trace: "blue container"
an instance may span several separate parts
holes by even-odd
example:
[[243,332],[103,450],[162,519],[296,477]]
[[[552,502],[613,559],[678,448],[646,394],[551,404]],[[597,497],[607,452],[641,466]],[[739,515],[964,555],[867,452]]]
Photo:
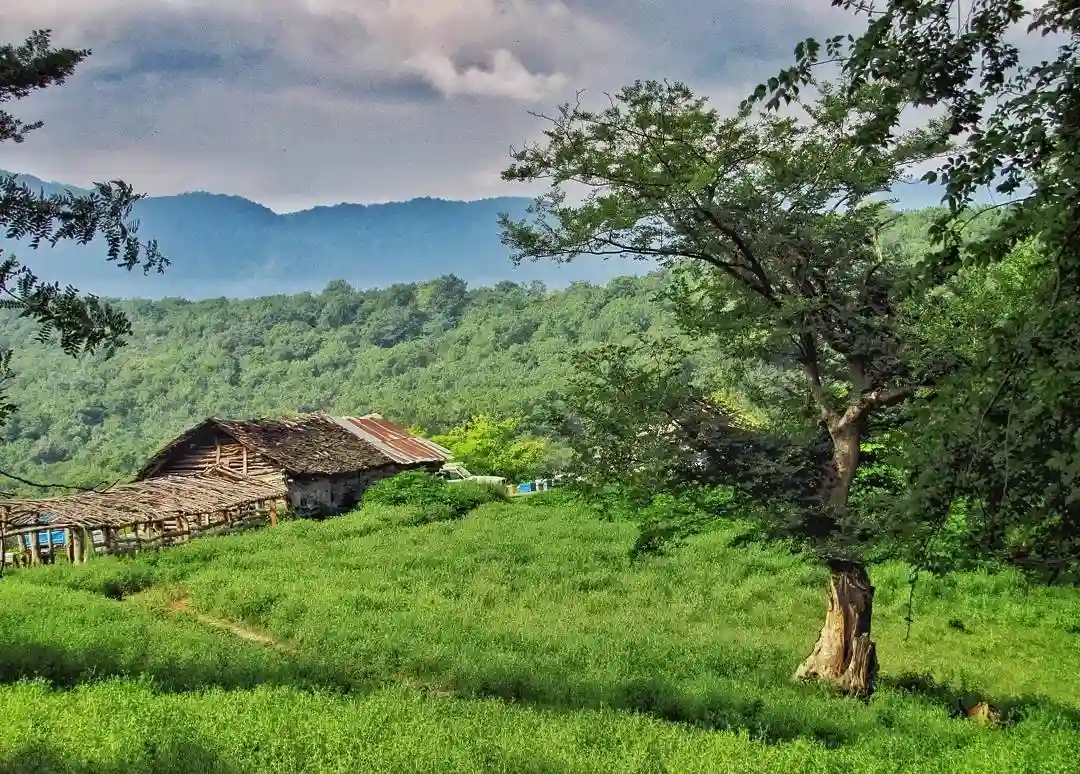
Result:
[[[50,546],[63,546],[66,544],[65,531],[61,529],[54,529],[52,530],[43,530],[38,533],[38,538],[39,546],[45,547]],[[25,548],[29,549],[31,545],[31,536],[28,534],[22,536],[22,544]]]

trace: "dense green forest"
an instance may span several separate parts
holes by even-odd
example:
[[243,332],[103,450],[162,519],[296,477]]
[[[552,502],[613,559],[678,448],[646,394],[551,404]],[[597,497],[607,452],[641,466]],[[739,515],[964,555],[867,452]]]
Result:
[[[452,275],[417,284],[398,284],[380,290],[356,291],[343,281],[332,282],[323,292],[245,299],[122,301],[117,304],[131,318],[133,331],[127,344],[110,357],[100,354],[73,360],[54,345],[38,343],[36,324],[8,313],[0,330],[0,347],[13,349],[11,397],[19,408],[2,429],[1,468],[41,483],[93,484],[127,477],[159,445],[206,416],[245,418],[317,410],[354,414],[376,411],[433,433],[443,432],[474,415],[523,416],[525,429],[546,436],[559,432],[545,421],[543,408],[557,398],[573,368],[572,354],[596,344],[679,335],[669,304],[655,298],[668,281],[665,272],[616,278],[602,287],[578,282],[565,290],[549,291],[538,283],[471,288]],[[902,212],[886,235],[887,249],[914,254],[926,249],[926,230],[933,211]],[[704,342],[685,341],[698,352],[693,364],[702,382],[730,389],[731,368]]]

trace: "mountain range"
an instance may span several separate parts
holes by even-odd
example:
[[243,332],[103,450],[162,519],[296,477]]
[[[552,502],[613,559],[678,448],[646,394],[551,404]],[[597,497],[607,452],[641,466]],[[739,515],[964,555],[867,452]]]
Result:
[[[156,240],[171,263],[165,274],[144,276],[139,270],[128,272],[106,261],[104,247],[97,242],[84,246],[66,243],[33,251],[25,244],[0,238],[0,249],[33,267],[40,277],[104,296],[154,298],[247,297],[320,290],[333,280],[343,279],[359,289],[426,280],[451,272],[472,285],[489,285],[505,280],[520,282],[541,281],[553,288],[564,287],[574,281],[602,282],[621,274],[638,273],[647,266],[624,259],[589,260],[567,265],[543,263],[512,266],[507,248],[501,244],[496,216],[503,211],[520,218],[531,200],[516,196],[467,201],[419,198],[404,202],[320,206],[298,212],[279,213],[241,196],[194,192],[176,195],[147,197],[134,206],[141,237]],[[49,194],[67,189],[79,193],[80,188],[19,174],[18,180]]]

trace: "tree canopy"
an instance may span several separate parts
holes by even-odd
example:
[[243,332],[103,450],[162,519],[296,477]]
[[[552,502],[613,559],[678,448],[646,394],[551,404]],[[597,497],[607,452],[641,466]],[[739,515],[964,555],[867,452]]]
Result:
[[[1023,300],[986,333],[963,368],[939,392],[933,420],[926,423],[919,451],[922,461],[914,505],[964,495],[976,505],[966,527],[980,536],[981,549],[1025,566],[1039,575],[1054,577],[1080,556],[1080,460],[1075,439],[1080,436],[1080,406],[1074,386],[1080,377],[1076,341],[1080,340],[1080,162],[1077,127],[1080,105],[1076,4],[1054,0],[1032,7],[1014,0],[980,0],[963,9],[948,0],[868,3],[836,0],[832,3],[868,19],[862,35],[834,37],[825,42],[826,61],[819,41],[805,40],[795,49],[796,63],[757,89],[754,97],[776,107],[810,82],[824,61],[839,62],[845,87],[852,92],[872,83],[883,91],[882,109],[859,139],[864,148],[886,145],[907,105],[941,110],[958,148],[927,172],[923,179],[943,184],[946,208],[932,230],[936,246],[922,262],[929,277],[954,273],[967,263],[996,264],[1008,258],[1017,244],[1034,239],[1041,248],[1029,254]],[[981,240],[962,251],[955,231],[972,217],[975,195],[987,191],[1008,197],[1000,218]]]
[[[158,251],[155,242],[142,243],[137,236],[137,224],[130,220],[132,205],[141,197],[122,181],[95,184],[94,190],[86,195],[36,193],[10,176],[0,177],[0,224],[9,239],[22,239],[31,251],[66,239],[87,245],[98,237],[104,242],[107,259],[124,268],[163,271],[168,262]],[[37,323],[39,341],[46,342],[56,335],[63,351],[72,356],[101,349],[111,351],[122,344],[130,329],[129,321],[117,308],[90,294],[82,294],[70,285],[42,281],[30,266],[0,249],[0,308],[14,310]],[[35,31],[22,45],[0,44],[0,104],[23,99],[36,91],[65,83],[91,51],[52,48],[49,31]],[[25,142],[29,134],[42,126],[42,122],[28,122],[0,108],[0,141]],[[13,377],[10,349],[0,348],[0,422],[15,409],[2,386]]]

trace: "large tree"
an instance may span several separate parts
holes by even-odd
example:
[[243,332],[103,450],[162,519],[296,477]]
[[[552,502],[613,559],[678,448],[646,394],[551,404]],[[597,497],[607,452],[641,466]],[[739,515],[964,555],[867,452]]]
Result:
[[[913,397],[952,365],[923,357],[908,266],[883,254],[877,237],[888,215],[883,202],[872,200],[904,178],[907,167],[943,150],[944,128],[933,123],[867,151],[858,144],[859,132],[878,114],[882,92],[874,87],[844,95],[822,84],[818,100],[799,103],[807,118],[754,115],[748,108],[726,118],[682,85],[640,81],[616,94],[602,111],[566,104],[548,121],[543,140],[516,151],[503,179],[527,182],[546,180],[550,187],[521,222],[503,217],[504,238],[517,259],[569,261],[584,256],[626,254],[670,266],[676,278],[667,294],[687,331],[742,343],[745,355],[797,366],[826,444],[818,475],[799,475],[803,492],[786,501],[798,511],[792,530],[813,543],[830,568],[830,606],[818,644],[796,674],[833,681],[854,694],[871,693],[877,658],[870,634],[872,591],[863,552],[878,529],[854,515],[847,502],[860,460],[860,447],[874,416]],[[607,370],[644,407],[651,401],[665,410],[687,445],[760,495],[770,475],[777,491],[786,485],[774,475],[808,469],[818,454],[780,455],[777,446],[760,439],[736,438],[752,455],[731,454],[735,427],[696,395],[672,402],[679,358],[660,366],[651,396],[644,380],[628,372],[618,352]],[[583,201],[570,201],[567,184],[586,188]],[[749,458],[768,469],[745,470]],[[791,464],[774,464],[781,455]]]
[[[859,144],[869,151],[888,144],[905,105],[914,104],[943,112],[960,147],[926,174],[926,180],[942,182],[947,210],[935,228],[938,249],[926,258],[927,275],[935,282],[967,263],[994,264],[1006,258],[1019,241],[1034,239],[1040,248],[1028,264],[1025,302],[986,336],[970,366],[938,392],[939,409],[922,428],[921,452],[938,464],[923,467],[914,489],[916,508],[929,500],[963,494],[978,506],[968,525],[982,550],[1052,579],[1080,566],[1080,512],[1080,405],[1075,386],[1080,377],[1080,144],[1080,16],[1075,1],[1052,0],[1036,5],[1010,0],[980,0],[962,5],[954,0],[833,0],[833,4],[868,19],[862,35],[799,43],[794,65],[759,87],[753,97],[777,108],[813,79],[816,68],[839,66],[845,89],[853,93],[869,82],[883,91],[880,115],[866,126]],[[961,253],[955,229],[972,218],[974,198],[988,190],[1012,200],[985,239]]]
[[[9,239],[22,239],[31,251],[66,239],[85,244],[97,239],[103,240],[107,259],[128,270],[139,266],[145,271],[162,271],[169,262],[159,253],[155,242],[141,243],[137,236],[137,223],[131,221],[132,206],[140,197],[124,182],[97,183],[90,193],[79,195],[70,192],[48,195],[33,190],[10,175],[0,176],[0,224]],[[72,355],[121,346],[131,327],[122,312],[94,295],[81,293],[71,285],[43,281],[28,264],[0,250],[0,307],[37,321],[42,342],[56,337],[64,351]],[[36,91],[65,83],[91,51],[51,47],[49,31],[36,31],[22,45],[0,44],[0,105],[25,98]],[[30,133],[42,126],[41,122],[27,122],[0,108],[0,142],[24,143]],[[10,350],[0,348],[0,423],[15,409],[2,386],[13,377]]]

